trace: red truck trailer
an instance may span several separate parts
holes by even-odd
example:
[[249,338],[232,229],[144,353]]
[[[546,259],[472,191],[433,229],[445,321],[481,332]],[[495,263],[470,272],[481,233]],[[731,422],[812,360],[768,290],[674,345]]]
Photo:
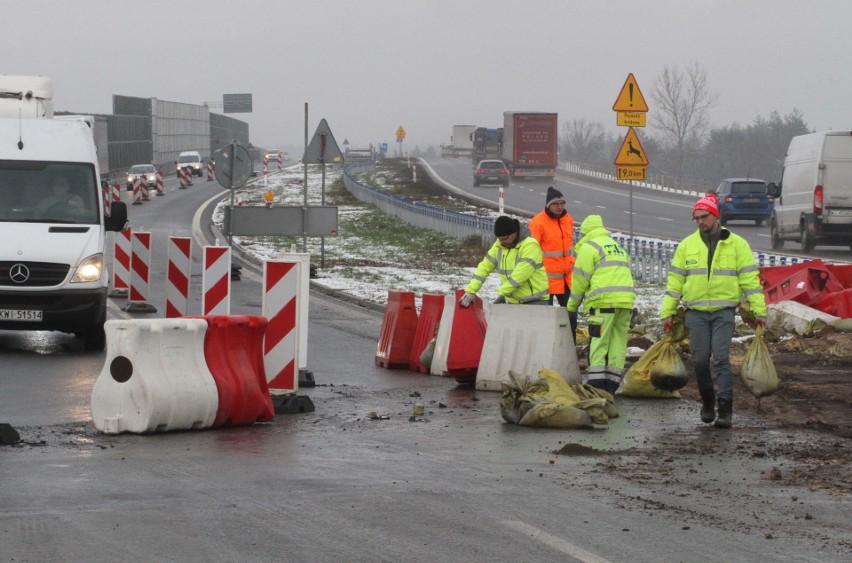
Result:
[[556,113],[529,112],[520,112],[506,111],[504,115],[503,141],[501,158],[508,165],[514,178],[540,178],[553,179],[557,166],[558,126],[558,117]]

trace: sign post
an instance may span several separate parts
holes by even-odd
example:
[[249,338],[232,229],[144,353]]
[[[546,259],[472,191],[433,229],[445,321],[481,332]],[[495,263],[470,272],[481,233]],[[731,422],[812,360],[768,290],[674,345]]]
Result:
[[401,146],[402,148],[402,143],[406,135],[406,131],[401,124],[397,129],[396,134],[398,146],[398,156],[402,158],[402,153]]
[[647,167],[649,162],[633,127],[645,127],[648,108],[643,95],[633,74],[629,73],[612,108],[617,114],[617,125],[629,127],[628,132],[614,160],[617,170],[617,180],[628,180],[629,186],[630,210],[630,241],[632,246],[634,236],[633,213],[633,180],[645,180]]
[[[325,184],[326,162],[341,163],[345,160],[341,152],[326,120],[322,118],[314,135],[307,147],[303,159],[304,165],[318,163],[322,165],[321,194],[321,204],[325,206]],[[324,237],[321,237],[321,262],[320,266],[324,269]]]

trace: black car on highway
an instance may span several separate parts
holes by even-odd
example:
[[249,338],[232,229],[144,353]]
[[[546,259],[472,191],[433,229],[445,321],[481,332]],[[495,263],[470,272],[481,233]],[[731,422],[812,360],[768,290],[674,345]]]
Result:
[[481,160],[474,169],[474,186],[479,186],[485,184],[493,184],[509,186],[509,169],[502,160]]

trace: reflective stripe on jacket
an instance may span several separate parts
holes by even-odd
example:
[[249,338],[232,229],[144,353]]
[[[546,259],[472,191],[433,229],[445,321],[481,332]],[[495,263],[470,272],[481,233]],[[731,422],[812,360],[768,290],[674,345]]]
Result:
[[549,294],[547,277],[542,262],[542,254],[539,244],[526,228],[522,228],[518,236],[518,241],[511,248],[504,246],[497,239],[477,267],[472,278],[465,291],[476,294],[489,274],[496,271],[499,276],[501,284],[496,293],[506,298],[507,303],[523,303],[547,298]]
[[635,300],[635,290],[629,263],[629,256],[621,245],[612,239],[602,223],[588,226],[584,220],[583,227],[588,231],[575,246],[576,260],[573,268],[571,293],[567,306],[568,311],[575,312],[579,309],[580,304],[585,301],[584,308],[587,312],[591,308],[632,308]]
[[669,269],[666,292],[663,298],[660,315],[663,320],[675,314],[678,305],[681,300],[686,308],[704,311],[713,311],[737,306],[745,295],[755,316],[766,316],[766,308],[764,296],[754,256],[747,241],[722,227],[722,233],[714,251],[712,268],[708,267],[708,246],[702,239],[699,230],[679,242]]
[[543,210],[530,221],[529,228],[532,234],[538,241],[542,250],[544,268],[547,274],[549,285],[549,294],[561,294],[570,292],[572,270],[575,260],[573,249],[573,234],[574,224],[572,216],[566,212],[559,218],[555,218],[548,215],[547,210]]

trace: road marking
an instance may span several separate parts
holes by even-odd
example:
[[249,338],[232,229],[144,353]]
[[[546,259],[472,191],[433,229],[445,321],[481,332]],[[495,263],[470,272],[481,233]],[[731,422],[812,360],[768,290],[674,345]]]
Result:
[[609,563],[609,561],[594,554],[580,548],[561,538],[549,534],[523,522],[514,520],[510,520],[501,522],[505,526],[527,535],[531,538],[574,558],[585,563]]
[[607,209],[607,207],[605,206],[596,205],[595,207],[601,209]]
[[759,234],[761,233],[757,234],[757,236],[761,237],[765,237],[768,238],[771,236],[768,234]]

